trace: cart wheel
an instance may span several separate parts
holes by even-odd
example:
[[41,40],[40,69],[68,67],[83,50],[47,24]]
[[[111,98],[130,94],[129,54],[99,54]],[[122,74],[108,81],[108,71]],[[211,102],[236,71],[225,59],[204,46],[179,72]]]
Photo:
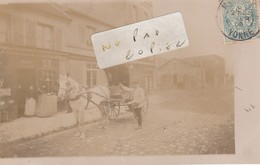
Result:
[[114,120],[117,119],[118,115],[119,117],[120,110],[120,106],[116,104],[112,104],[109,112],[109,118],[110,120]]

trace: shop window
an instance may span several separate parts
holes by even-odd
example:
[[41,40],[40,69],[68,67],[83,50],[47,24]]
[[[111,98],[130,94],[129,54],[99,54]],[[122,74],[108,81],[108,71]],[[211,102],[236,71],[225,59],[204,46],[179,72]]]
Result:
[[85,71],[86,75],[85,77],[86,79],[86,84],[88,87],[92,87],[96,85],[97,85],[97,76],[98,68],[96,64],[92,63],[87,63],[86,66],[86,73]]
[[57,92],[58,74],[58,62],[57,60],[43,59],[41,60],[40,61],[40,69],[38,69],[38,74],[37,72],[38,79],[37,77],[39,87],[46,91],[47,92]]
[[50,25],[41,24],[37,24],[37,33],[36,37],[37,37],[36,41],[37,45],[38,48],[53,49],[54,49],[54,45],[52,41],[53,41],[53,27],[49,26]]

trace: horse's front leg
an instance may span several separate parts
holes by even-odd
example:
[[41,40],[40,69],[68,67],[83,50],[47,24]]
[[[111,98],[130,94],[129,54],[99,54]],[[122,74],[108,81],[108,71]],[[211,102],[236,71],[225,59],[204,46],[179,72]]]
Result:
[[79,124],[80,134],[80,138],[85,138],[85,132],[83,127],[85,120],[85,109],[83,108],[84,109],[80,109],[79,116]]
[[78,130],[78,133],[74,136],[79,137],[81,133],[80,128],[79,115],[79,111],[74,109],[73,109],[73,113],[76,121],[76,126]]
[[74,112],[74,114],[76,122],[76,126],[78,130],[78,133],[74,136],[78,137],[83,138],[85,137],[85,133],[82,127],[83,127],[85,116],[84,109],[76,109],[72,112]]

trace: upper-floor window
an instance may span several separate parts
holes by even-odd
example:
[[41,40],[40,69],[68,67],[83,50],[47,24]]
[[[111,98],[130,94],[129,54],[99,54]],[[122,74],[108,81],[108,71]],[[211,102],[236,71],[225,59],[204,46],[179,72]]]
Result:
[[91,35],[95,32],[95,28],[88,26],[86,26],[86,42],[87,46],[92,46],[91,37]]
[[86,66],[86,73],[85,71],[86,75],[85,78],[86,82],[85,82],[88,87],[92,87],[97,84],[97,76],[98,68],[96,64],[97,63],[87,63]]
[[7,23],[6,19],[0,17],[0,43],[5,42],[6,42],[7,38]]
[[53,36],[53,27],[45,24],[39,24],[41,23],[37,24],[37,30],[36,39],[36,43],[37,47],[41,48],[50,49],[54,49]]
[[92,34],[94,33],[96,29],[94,27],[83,25],[85,24],[80,24],[79,29],[79,40],[81,44],[88,46],[92,46],[91,37]]

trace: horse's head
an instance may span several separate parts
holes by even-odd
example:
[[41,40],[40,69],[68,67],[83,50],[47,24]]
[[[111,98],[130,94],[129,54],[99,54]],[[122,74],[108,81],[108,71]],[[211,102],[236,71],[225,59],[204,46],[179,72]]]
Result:
[[70,86],[69,78],[68,76],[64,76],[60,75],[59,80],[59,86],[58,97],[62,100],[64,100],[66,95],[67,95],[68,90],[69,92]]

